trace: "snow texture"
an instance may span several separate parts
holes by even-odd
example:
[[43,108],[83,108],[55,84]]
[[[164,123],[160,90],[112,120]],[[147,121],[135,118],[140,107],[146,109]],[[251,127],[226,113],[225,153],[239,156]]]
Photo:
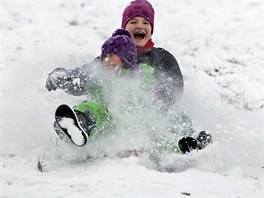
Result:
[[[121,13],[129,1],[91,0],[87,1],[83,0],[68,1],[64,0],[25,0],[21,1],[9,0],[1,0],[1,64],[0,68],[1,82],[1,145],[0,157],[1,172],[0,198],[7,198],[46,198],[122,197],[189,197],[202,198],[206,197],[255,198],[263,197],[264,189],[264,60],[263,52],[264,48],[264,2],[260,0],[173,0],[159,1],[151,0],[156,12],[153,40],[155,44],[169,50],[178,60],[184,77],[185,87],[184,94],[178,106],[191,117],[196,130],[206,130],[213,135],[214,143],[203,150],[185,155],[164,155],[159,165],[164,172],[157,171],[152,161],[143,154],[139,157],[119,158],[114,153],[145,144],[146,137],[142,137],[139,119],[150,119],[151,112],[146,112],[146,117],[125,117],[133,122],[136,130],[124,135],[110,135],[95,141],[84,148],[78,148],[58,140],[53,128],[55,109],[61,104],[75,105],[86,98],[71,96],[60,90],[48,92],[44,86],[49,73],[59,66],[71,69],[90,62],[100,54],[101,44],[121,25]],[[162,126],[167,121],[161,119],[155,126]]]
[[75,125],[74,124],[74,120],[70,118],[63,118],[58,122],[59,124],[62,128],[66,128],[68,133],[71,137],[72,141],[77,145],[83,145],[84,143],[84,138],[82,134],[81,135],[82,131]]

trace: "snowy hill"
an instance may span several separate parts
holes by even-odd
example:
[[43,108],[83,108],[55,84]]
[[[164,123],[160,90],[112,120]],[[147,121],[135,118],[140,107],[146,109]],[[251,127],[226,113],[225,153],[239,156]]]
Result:
[[[249,197],[260,198],[264,193],[264,95],[264,34],[263,19],[264,2],[260,0],[181,0],[151,1],[156,11],[155,29],[153,39],[156,46],[161,46],[174,54],[178,61],[184,76],[185,90],[179,105],[192,119],[195,129],[209,131],[214,136],[214,144],[199,152],[186,155],[176,155],[164,156],[163,166],[173,171],[172,173],[155,171],[150,161],[143,157],[135,157],[119,159],[113,155],[107,158],[100,156],[101,149],[114,150],[111,143],[101,145],[100,149],[90,145],[89,149],[98,154],[98,158],[91,159],[87,158],[87,148],[78,149],[58,141],[53,129],[54,111],[58,105],[66,102],[72,106],[85,98],[70,96],[62,91],[48,92],[45,88],[45,82],[49,73],[56,67],[75,68],[91,61],[99,54],[101,45],[121,23],[121,14],[128,1],[92,0],[77,0],[73,1],[61,0],[25,0],[21,1],[3,0],[1,17],[2,51],[0,72],[1,76],[1,175],[0,197],[6,198],[85,197],[209,197],[236,197],[245,198]],[[37,168],[38,158],[45,166],[42,173]],[[119,147],[125,146],[120,142]]]

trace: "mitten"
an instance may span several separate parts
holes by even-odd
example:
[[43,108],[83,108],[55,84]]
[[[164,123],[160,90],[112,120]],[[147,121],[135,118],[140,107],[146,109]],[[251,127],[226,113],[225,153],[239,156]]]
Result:
[[62,68],[56,68],[54,71],[49,74],[49,76],[46,81],[46,89],[47,87],[48,91],[55,90],[59,88],[60,89],[67,89],[69,85],[72,81],[70,77],[68,75],[68,71],[66,69]]

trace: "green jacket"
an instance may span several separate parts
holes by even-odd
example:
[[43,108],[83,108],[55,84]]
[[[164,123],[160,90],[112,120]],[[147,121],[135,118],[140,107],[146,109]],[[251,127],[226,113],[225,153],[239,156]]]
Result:
[[[96,122],[96,130],[93,131],[93,135],[96,133],[101,132],[107,123],[107,127],[110,127],[109,124],[112,119],[112,115],[108,112],[109,104],[109,92],[110,96],[114,85],[110,82],[97,80],[90,81],[90,84],[87,84],[86,89],[87,95],[89,95],[90,100],[86,101],[74,106],[73,109],[82,112],[90,111],[94,117]],[[127,81],[130,78],[140,78],[140,84],[143,89],[154,84],[155,80],[153,76],[155,70],[150,66],[146,64],[139,64],[139,71],[132,71],[129,69],[122,69],[119,73],[117,77],[123,78],[124,77]]]
[[[130,78],[136,78],[138,77],[140,79],[142,88],[146,86],[150,86],[154,85],[155,81],[154,75],[155,69],[151,66],[147,64],[140,64],[139,67],[139,71],[132,71],[129,69],[121,69],[118,75],[119,77],[123,77],[128,78],[127,81]],[[106,93],[104,92],[111,92],[111,86],[115,86],[114,85],[108,84],[105,82],[100,82],[96,81],[91,83],[86,86],[87,93],[90,97],[91,100],[95,101],[107,106],[107,100],[105,95]]]

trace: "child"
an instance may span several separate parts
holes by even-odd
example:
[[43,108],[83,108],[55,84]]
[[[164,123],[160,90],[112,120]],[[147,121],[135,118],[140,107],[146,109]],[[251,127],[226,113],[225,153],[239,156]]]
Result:
[[183,77],[179,66],[174,56],[169,52],[163,48],[154,46],[154,42],[152,41],[152,37],[154,30],[154,24],[155,12],[152,6],[148,1],[144,0],[132,0],[126,7],[123,12],[122,16],[122,20],[121,27],[125,29],[130,33],[131,37],[137,48],[138,56],[137,64],[145,63],[151,65],[155,70],[154,74],[159,86],[157,86],[157,95],[161,101],[165,104],[164,108],[166,109],[171,108],[171,106],[178,102],[183,92]]
[[[62,138],[66,135],[76,146],[82,146],[86,144],[87,136],[95,136],[103,130],[107,126],[109,128],[109,123],[112,118],[107,109],[107,98],[105,98],[102,88],[106,85],[100,83],[102,75],[109,74],[102,71],[106,69],[117,75],[137,75],[135,76],[143,75],[145,79],[148,83],[153,81],[153,70],[151,66],[144,64],[139,66],[136,62],[137,54],[135,46],[130,37],[130,35],[125,29],[118,29],[102,46],[102,52],[100,58],[92,63],[73,70],[67,70],[63,68],[57,68],[51,73],[50,73],[46,83],[46,87],[49,91],[58,89],[62,89],[69,93],[76,95],[78,95],[79,91],[83,91],[90,96],[90,100],[82,103],[71,108],[66,105],[61,105],[56,111],[56,122],[54,123],[54,127],[59,136]],[[68,118],[72,118],[74,122],[75,128],[68,122],[65,121],[64,117]],[[72,130],[66,127],[71,126]],[[108,90],[109,91],[110,87],[109,85]]]
[[[156,81],[156,98],[160,100],[163,104],[162,108],[164,114],[168,114],[169,110],[177,109],[177,103],[180,99],[183,92],[183,84],[184,86],[183,77],[180,68],[174,56],[169,52],[163,48],[154,46],[154,42],[152,41],[152,37],[154,30],[154,24],[155,12],[152,5],[146,0],[132,0],[126,7],[123,12],[122,17],[121,27],[125,29],[130,33],[131,37],[137,48],[138,56],[137,63],[140,64],[145,63],[152,66],[155,70],[154,74]],[[181,129],[182,136],[183,135],[193,136],[194,131],[192,127],[192,122],[188,115],[182,112],[179,113],[171,115],[169,114],[172,127],[173,128],[176,126]],[[200,134],[203,134],[203,138],[210,142],[212,141],[211,135],[203,132],[198,135],[197,139],[201,138]]]
[[[136,63],[137,53],[135,45],[131,39],[129,33],[123,29],[118,29],[102,46],[102,52],[100,58],[91,64],[72,70],[68,70],[60,68],[54,70],[49,76],[47,80],[46,86],[49,91],[58,89],[62,89],[68,92],[74,93],[80,90],[86,92],[91,96],[91,100],[83,102],[82,103],[71,108],[67,105],[62,105],[57,108],[55,115],[54,129],[61,138],[68,138],[71,142],[77,146],[84,146],[86,143],[88,138],[95,137],[101,134],[106,127],[108,129],[113,127],[111,114],[107,111],[107,100],[104,96],[104,90],[100,84],[100,79],[96,79],[89,71],[92,72],[91,68],[96,67],[109,70],[109,73],[120,76],[140,76],[144,78],[144,84],[155,84],[154,79],[154,70],[150,65],[144,64],[139,65]],[[174,143],[170,147],[173,152],[179,152],[186,153],[193,149],[202,148],[204,143],[191,137],[184,137],[177,141],[173,140],[169,144]],[[111,87],[110,84],[107,89]],[[163,142],[168,142],[167,140]]]

